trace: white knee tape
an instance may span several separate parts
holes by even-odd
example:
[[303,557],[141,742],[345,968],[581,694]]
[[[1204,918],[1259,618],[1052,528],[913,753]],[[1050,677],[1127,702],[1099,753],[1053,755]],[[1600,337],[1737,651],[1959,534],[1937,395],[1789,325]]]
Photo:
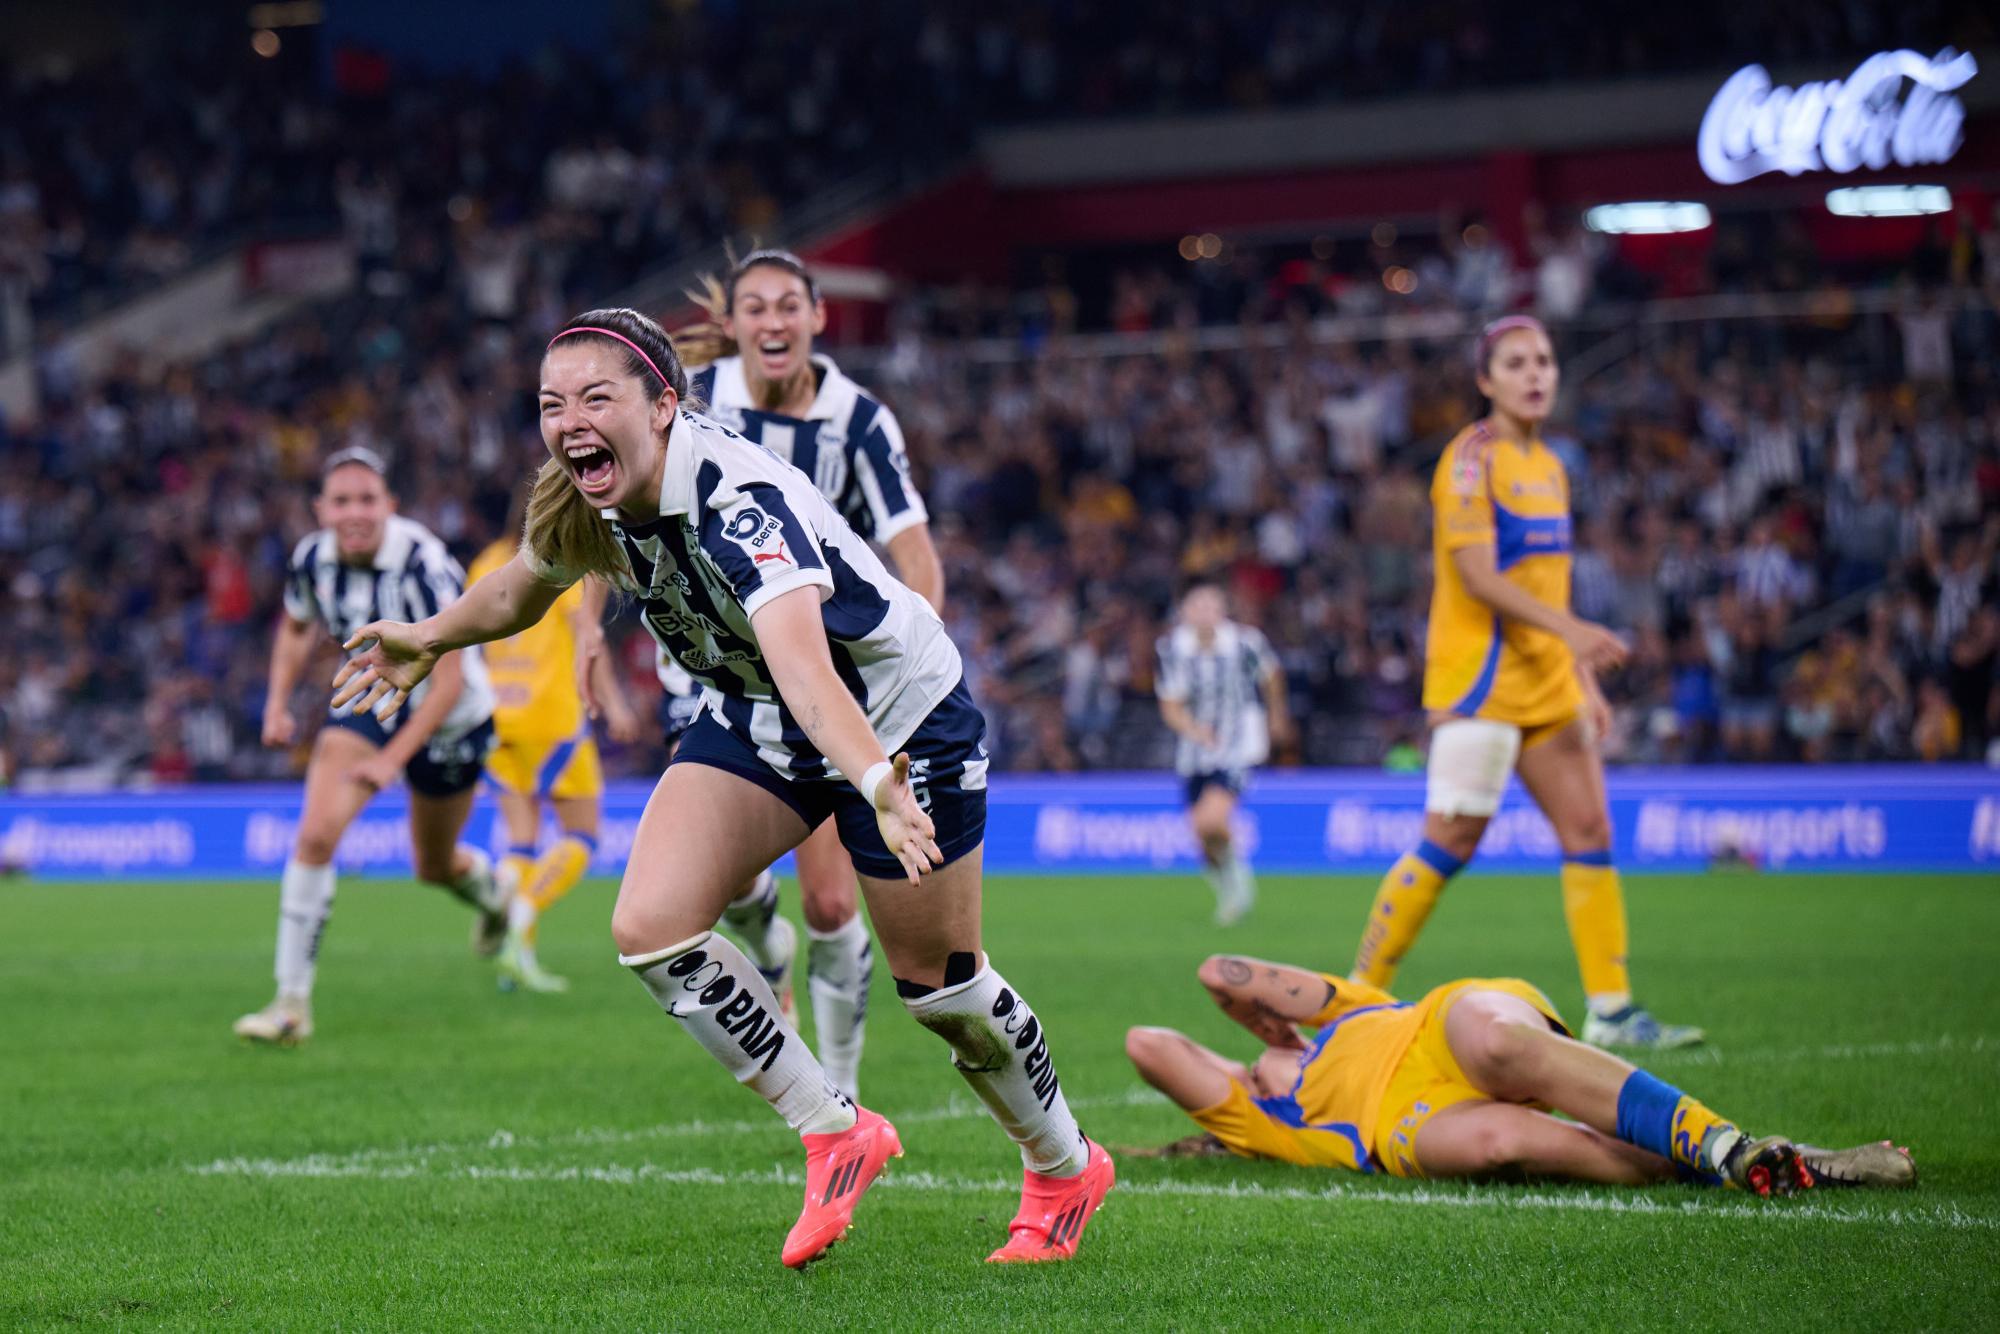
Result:
[[1498,811],[1506,785],[1522,747],[1519,727],[1486,719],[1452,719],[1433,728],[1427,770],[1426,811],[1437,814],[1490,817]]

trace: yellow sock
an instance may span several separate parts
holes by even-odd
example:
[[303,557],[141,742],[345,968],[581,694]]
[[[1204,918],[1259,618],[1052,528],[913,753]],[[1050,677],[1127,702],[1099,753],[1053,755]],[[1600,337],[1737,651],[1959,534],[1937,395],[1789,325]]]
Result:
[[1691,1096],[1682,1095],[1673,1111],[1672,1160],[1702,1173],[1720,1173],[1722,1164],[1709,1162],[1703,1152],[1711,1129],[1735,1130],[1735,1124]]
[[1619,876],[1607,851],[1575,854],[1564,860],[1561,873],[1565,914],[1586,995],[1593,1008],[1604,1013],[1630,1003],[1627,920]]
[[[591,836],[568,831],[535,862],[530,873],[521,883],[519,895],[534,907],[538,926],[539,916],[568,893],[586,872],[597,841]],[[531,944],[535,927],[530,926],[529,933]]]
[[1397,860],[1383,880],[1370,911],[1351,974],[1354,980],[1386,991],[1405,953],[1414,942],[1449,878],[1462,868],[1463,863],[1427,839]]

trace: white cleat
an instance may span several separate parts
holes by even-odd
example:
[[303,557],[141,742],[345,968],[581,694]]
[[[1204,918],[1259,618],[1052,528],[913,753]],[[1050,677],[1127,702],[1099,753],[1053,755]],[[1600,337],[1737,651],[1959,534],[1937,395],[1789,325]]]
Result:
[[1903,1188],[1917,1184],[1917,1168],[1908,1149],[1886,1140],[1845,1149],[1833,1150],[1800,1144],[1796,1150],[1821,1185],[1842,1187]]
[[1628,1004],[1621,1009],[1605,1016],[1589,1010],[1581,1036],[1585,1043],[1603,1048],[1621,1047],[1654,1050],[1671,1050],[1699,1045],[1705,1041],[1705,1031],[1699,1027],[1659,1023],[1644,1007]]
[[568,992],[570,985],[567,979],[544,970],[521,936],[510,934],[499,952],[496,962],[499,978],[499,986],[502,991],[522,990],[539,994],[560,994]]
[[1214,920],[1217,926],[1227,927],[1239,922],[1249,914],[1256,902],[1256,894],[1253,884],[1247,878],[1233,878],[1219,896]]
[[309,1002],[303,999],[280,996],[262,1009],[242,1016],[233,1025],[233,1033],[247,1041],[294,1047],[313,1035],[313,1025]]

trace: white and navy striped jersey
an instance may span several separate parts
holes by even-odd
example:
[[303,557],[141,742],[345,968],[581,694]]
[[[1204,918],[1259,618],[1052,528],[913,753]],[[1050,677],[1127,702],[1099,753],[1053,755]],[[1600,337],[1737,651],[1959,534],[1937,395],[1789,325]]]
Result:
[[[682,410],[670,435],[658,518],[636,524],[607,513],[633,570],[640,613],[653,638],[702,686],[704,709],[754,745],[763,759],[787,779],[837,775],[783,704],[762,655],[750,618],[772,598],[799,587],[816,587],[834,666],[886,749],[893,753],[952,690],[963,674],[960,657],[930,605],[890,575],[874,551],[802,474],[762,447],[698,414]],[[569,584],[578,574],[548,565],[529,552],[530,568],[548,583]]]
[[741,357],[723,357],[692,376],[691,393],[704,401],[703,414],[767,448],[805,473],[853,529],[865,537],[884,544],[897,534],[929,518],[913,481],[902,434],[893,412],[839,370],[829,357],[815,354],[811,360],[819,380],[819,392],[803,420],[754,408]]
[[1175,768],[1184,775],[1248,769],[1268,758],[1269,736],[1261,683],[1279,664],[1266,638],[1258,629],[1224,620],[1206,645],[1189,626],[1178,626],[1159,640],[1157,694],[1161,700],[1184,702],[1195,721],[1212,729],[1219,741],[1213,750],[1183,736],[1178,739]]
[[[397,514],[388,517],[381,544],[368,567],[341,563],[336,536],[326,528],[302,538],[292,554],[284,600],[285,613],[297,622],[321,621],[337,643],[345,643],[359,627],[379,619],[414,623],[435,614],[463,594],[465,572],[440,540],[421,524]],[[482,656],[476,647],[459,651],[463,675],[462,691],[434,736],[448,741],[474,728],[493,714],[494,700]],[[413,692],[402,716],[420,704],[429,688],[428,679]]]

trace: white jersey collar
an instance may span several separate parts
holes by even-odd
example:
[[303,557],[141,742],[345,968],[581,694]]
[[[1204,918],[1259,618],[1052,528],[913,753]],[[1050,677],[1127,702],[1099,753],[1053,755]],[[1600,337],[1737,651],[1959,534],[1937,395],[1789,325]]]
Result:
[[[843,373],[829,356],[815,352],[810,361],[820,372],[818,393],[802,420],[844,422],[852,415],[861,391],[857,384]],[[743,361],[740,356],[728,356],[715,361],[709,402],[714,406],[725,409],[763,411],[751,401]]]

